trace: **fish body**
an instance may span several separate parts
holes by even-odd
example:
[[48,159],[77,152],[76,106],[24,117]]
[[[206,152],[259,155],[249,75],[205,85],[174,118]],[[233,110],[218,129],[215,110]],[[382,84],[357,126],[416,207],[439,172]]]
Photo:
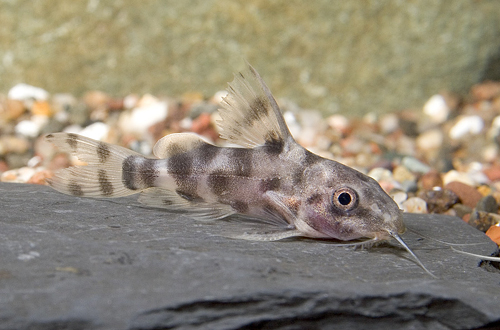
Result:
[[47,140],[84,161],[87,165],[59,170],[49,183],[52,187],[66,194],[83,197],[117,197],[141,193],[139,201],[148,205],[175,210],[187,210],[195,218],[216,220],[236,213],[282,225],[273,233],[248,235],[242,238],[261,240],[274,240],[296,236],[350,240],[362,238],[382,240],[402,234],[405,229],[401,211],[375,180],[347,166],[311,153],[293,139],[276,102],[263,80],[252,67],[248,66],[246,70],[236,75],[228,88],[228,95],[223,99],[219,126],[222,138],[241,147],[218,147],[191,133],[170,134],[158,141],[153,150],[156,159],[147,158],[130,150],[70,133],[54,133],[46,135]]

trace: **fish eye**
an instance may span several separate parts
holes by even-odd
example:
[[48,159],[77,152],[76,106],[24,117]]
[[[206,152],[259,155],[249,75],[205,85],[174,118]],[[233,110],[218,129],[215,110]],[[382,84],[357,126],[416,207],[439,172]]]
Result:
[[358,202],[358,196],[356,192],[352,189],[348,187],[344,187],[337,190],[333,193],[332,200],[333,204],[339,209],[347,211],[351,210],[357,206]]

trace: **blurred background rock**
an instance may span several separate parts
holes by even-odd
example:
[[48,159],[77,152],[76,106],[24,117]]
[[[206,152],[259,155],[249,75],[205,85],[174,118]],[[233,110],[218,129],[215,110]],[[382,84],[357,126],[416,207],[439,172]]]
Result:
[[315,1],[265,0],[141,1],[127,0],[51,1],[1,0],[0,6],[0,92],[5,93],[18,82],[41,87],[53,94],[63,92],[80,95],[89,90],[100,90],[115,96],[122,96],[132,92],[174,96],[192,92],[209,97],[226,86],[226,82],[232,79],[231,73],[243,68],[243,59],[248,60],[261,74],[277,97],[286,97],[303,107],[317,109],[325,114],[338,113],[361,115],[371,111],[388,112],[423,104],[432,95],[441,90],[465,93],[474,84],[486,79],[500,79],[500,2],[496,0],[352,1]]

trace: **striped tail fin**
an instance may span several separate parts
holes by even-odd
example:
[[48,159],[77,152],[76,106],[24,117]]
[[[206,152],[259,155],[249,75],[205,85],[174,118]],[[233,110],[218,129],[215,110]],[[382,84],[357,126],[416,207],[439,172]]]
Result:
[[145,157],[131,150],[99,141],[75,134],[69,133],[53,133],[45,135],[45,139],[55,145],[62,151],[75,156],[88,165],[84,166],[79,166],[63,169],[56,172],[53,178],[47,180],[50,186],[59,191],[66,194],[83,197],[118,197],[125,196],[137,193],[142,190],[150,187],[149,182],[131,182],[134,177],[134,173],[127,172],[127,169],[134,169],[138,167],[130,164],[148,161]]

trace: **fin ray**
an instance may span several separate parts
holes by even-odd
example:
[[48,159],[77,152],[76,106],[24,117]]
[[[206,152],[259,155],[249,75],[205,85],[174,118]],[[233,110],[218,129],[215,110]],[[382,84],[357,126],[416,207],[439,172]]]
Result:
[[250,148],[276,142],[284,143],[289,141],[290,133],[279,108],[269,89],[260,76],[252,66],[248,65],[248,68],[235,76],[234,80],[229,84],[227,96],[223,98],[222,107],[219,111],[222,120],[217,123],[219,127],[221,138],[225,139],[229,142]]
[[164,208],[174,212],[186,212],[187,215],[198,220],[216,220],[224,218],[236,213],[230,206],[218,203],[211,203],[196,201],[189,201],[181,197],[173,191],[160,188],[150,188],[143,191],[139,197],[138,201],[143,204],[153,207]]
[[125,159],[130,156],[145,157],[131,150],[122,147],[91,139],[80,135],[69,133],[52,133],[46,135],[45,139],[55,145],[62,151],[70,154],[87,163],[87,165],[66,168],[56,171],[53,177],[47,180],[48,184],[56,190],[63,193],[76,196],[87,197],[121,197],[137,193],[139,191],[128,189],[125,185],[122,178],[122,166]]

